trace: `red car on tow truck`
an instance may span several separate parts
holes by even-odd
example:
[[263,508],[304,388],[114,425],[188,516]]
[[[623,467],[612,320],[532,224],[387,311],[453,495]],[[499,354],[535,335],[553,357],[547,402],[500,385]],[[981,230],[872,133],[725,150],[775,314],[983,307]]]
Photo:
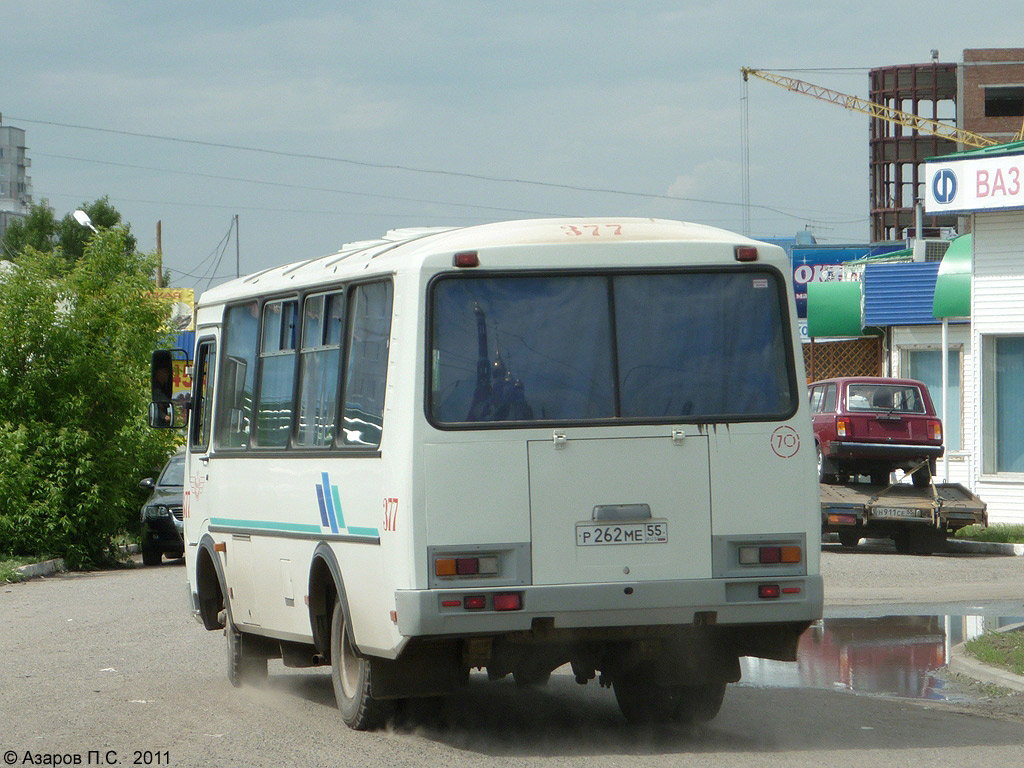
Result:
[[[810,399],[814,434],[818,457],[819,481],[829,483],[841,483],[860,474],[869,477],[872,484],[888,485],[891,472],[896,469],[911,471],[914,486],[928,487],[935,468],[935,460],[943,454],[942,426],[925,385],[917,380],[880,377],[842,377],[815,382],[810,385]],[[920,465],[927,461],[927,469]]]
[[[936,459],[943,454],[942,428],[925,385],[916,380],[875,377],[844,377],[814,382],[809,386],[814,436],[817,450],[823,533],[835,533],[844,547],[855,547],[861,538],[892,538],[899,553],[927,554],[944,549],[947,535],[969,524],[987,524],[986,504],[961,484],[933,482]],[[893,470],[900,469],[911,474],[912,484],[891,482]]]

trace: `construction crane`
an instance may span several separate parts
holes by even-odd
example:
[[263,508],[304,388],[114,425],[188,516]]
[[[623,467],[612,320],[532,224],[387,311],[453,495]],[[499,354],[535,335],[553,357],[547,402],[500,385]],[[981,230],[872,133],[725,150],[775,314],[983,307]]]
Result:
[[981,148],[997,145],[1002,142],[934,120],[926,118],[872,102],[858,97],[846,94],[789,77],[744,66],[741,70],[745,83],[752,76],[794,92],[805,94],[875,118],[902,125],[923,133],[948,139],[968,147]]

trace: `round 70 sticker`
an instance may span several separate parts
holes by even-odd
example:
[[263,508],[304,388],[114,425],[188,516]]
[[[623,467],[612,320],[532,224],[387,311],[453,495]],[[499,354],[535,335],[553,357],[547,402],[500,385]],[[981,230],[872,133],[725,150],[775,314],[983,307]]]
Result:
[[770,437],[771,447],[774,453],[781,458],[787,459],[793,457],[799,451],[800,445],[800,439],[798,433],[791,427],[783,425],[777,428],[773,431]]

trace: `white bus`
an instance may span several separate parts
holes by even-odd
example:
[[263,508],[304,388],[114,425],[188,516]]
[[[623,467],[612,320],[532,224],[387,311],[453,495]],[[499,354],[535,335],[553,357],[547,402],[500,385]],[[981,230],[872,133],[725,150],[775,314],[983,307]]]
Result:
[[256,273],[205,292],[198,305],[185,489],[184,530],[189,597],[196,616],[208,630],[225,630],[231,682],[263,676],[272,657],[289,666],[330,665],[339,710],[348,726],[361,730],[382,724],[395,700],[452,693],[477,669],[524,684],[544,684],[554,669],[569,664],[577,682],[610,685],[628,721],[711,719],[718,713],[727,683],[739,680],[742,655],[794,661],[798,637],[822,611],[818,490],[788,261],[782,249],[706,226],[649,219],[531,220],[453,229],[399,230],[326,256]]

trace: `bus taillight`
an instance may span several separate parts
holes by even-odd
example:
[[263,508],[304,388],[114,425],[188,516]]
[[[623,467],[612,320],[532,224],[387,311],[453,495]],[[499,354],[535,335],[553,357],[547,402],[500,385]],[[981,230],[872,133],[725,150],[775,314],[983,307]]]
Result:
[[736,246],[734,252],[735,260],[741,262],[750,262],[757,261],[758,257],[758,251],[756,247],[750,246]]
[[475,557],[442,557],[435,560],[434,574],[441,577],[464,576],[489,576],[498,574],[498,557],[494,555]]
[[475,251],[464,252],[456,253],[453,257],[453,266],[460,268],[471,268],[479,266],[479,254]]

